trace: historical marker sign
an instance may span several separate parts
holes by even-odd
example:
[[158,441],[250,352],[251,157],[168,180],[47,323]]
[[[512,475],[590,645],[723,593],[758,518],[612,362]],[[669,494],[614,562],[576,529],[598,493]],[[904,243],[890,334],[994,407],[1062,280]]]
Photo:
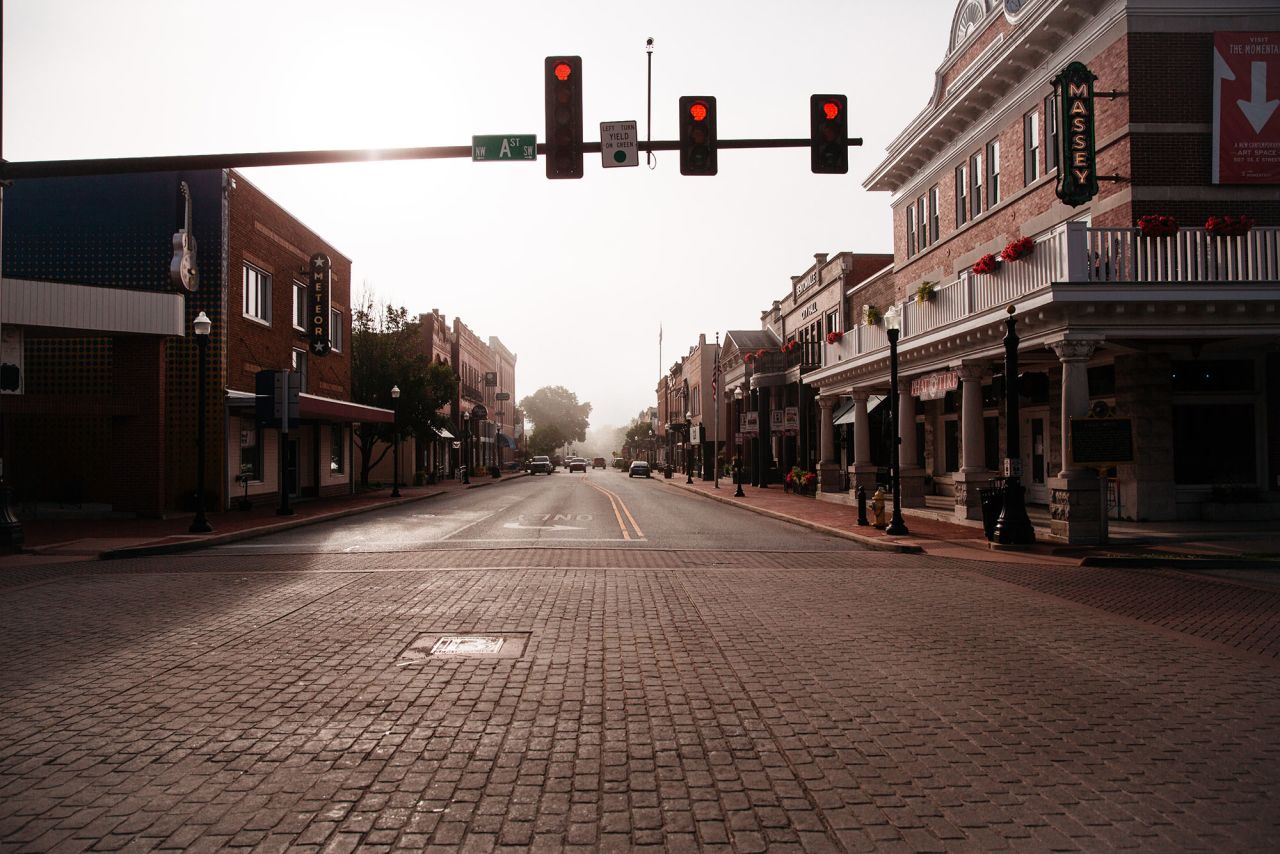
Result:
[[1071,418],[1070,423],[1070,453],[1073,465],[1097,468],[1134,462],[1134,449],[1132,423],[1130,418]]

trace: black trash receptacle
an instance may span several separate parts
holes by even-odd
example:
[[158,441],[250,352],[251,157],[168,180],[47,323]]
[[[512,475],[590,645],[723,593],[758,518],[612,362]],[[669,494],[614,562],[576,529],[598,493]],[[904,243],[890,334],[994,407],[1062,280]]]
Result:
[[994,530],[1003,507],[1003,486],[992,486],[979,488],[979,493],[984,533],[989,542],[994,539]]

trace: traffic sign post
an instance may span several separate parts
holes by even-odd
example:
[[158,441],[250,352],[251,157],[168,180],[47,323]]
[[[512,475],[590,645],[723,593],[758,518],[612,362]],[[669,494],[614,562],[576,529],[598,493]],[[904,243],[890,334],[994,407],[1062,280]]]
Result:
[[631,166],[638,166],[637,121],[621,121],[619,122],[600,122],[600,141],[602,160],[602,167],[607,168]]
[[472,135],[472,162],[489,161],[535,161],[537,157],[536,135]]

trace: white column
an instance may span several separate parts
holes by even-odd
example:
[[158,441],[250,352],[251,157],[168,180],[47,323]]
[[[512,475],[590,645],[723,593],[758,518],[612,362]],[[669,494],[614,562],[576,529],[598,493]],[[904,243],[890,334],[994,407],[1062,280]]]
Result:
[[1062,370],[1061,413],[1061,449],[1062,469],[1059,473],[1059,478],[1067,478],[1071,469],[1069,461],[1070,418],[1087,416],[1089,409],[1089,399],[1087,365],[1100,341],[1096,339],[1064,339],[1047,345],[1060,359]]
[[833,413],[836,403],[836,398],[831,396],[820,396],[817,400],[820,412],[819,451],[819,461],[823,464],[834,464],[834,436]]
[[853,462],[855,466],[870,466],[872,462],[870,447],[870,433],[868,407],[869,392],[865,390],[853,390],[852,395],[854,402],[854,458]]
[[903,470],[917,468],[918,455],[916,437],[916,426],[915,399],[910,391],[910,380],[900,378],[898,411],[899,419],[899,435],[901,439],[900,454],[899,459]]
[[962,404],[961,438],[962,454],[962,472],[969,473],[985,472],[983,416],[982,381],[986,374],[986,366],[979,364],[964,364],[957,371],[961,382]]

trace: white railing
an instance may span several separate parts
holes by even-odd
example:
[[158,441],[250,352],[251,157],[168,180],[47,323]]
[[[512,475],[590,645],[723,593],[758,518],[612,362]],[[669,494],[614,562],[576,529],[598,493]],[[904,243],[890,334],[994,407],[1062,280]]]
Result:
[[1031,255],[1012,262],[1002,262],[994,274],[974,274],[975,284],[972,312],[980,312],[1006,305],[1034,291],[1042,289],[1054,281],[1062,281],[1065,277],[1064,251],[1065,241],[1065,230],[1061,225],[1036,238],[1035,249]]
[[903,308],[904,321],[903,327],[909,335],[919,334],[963,319],[970,313],[971,299],[971,283],[967,273],[957,280],[936,288],[931,299],[920,303],[914,297],[906,301]]
[[1131,228],[1077,228],[1070,228],[1068,259],[1072,268],[1069,281],[1094,282],[1193,282],[1198,283],[1221,282],[1274,281],[1280,279],[1280,229],[1272,227],[1255,228],[1240,236],[1217,236],[1202,228],[1184,228],[1169,236],[1148,237]]

